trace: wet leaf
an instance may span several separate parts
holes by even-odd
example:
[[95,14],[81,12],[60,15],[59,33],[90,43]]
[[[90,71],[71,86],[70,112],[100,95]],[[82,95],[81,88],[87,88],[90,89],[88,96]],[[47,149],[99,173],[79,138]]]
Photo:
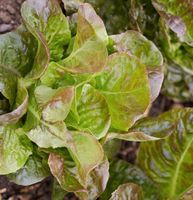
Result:
[[[188,189],[192,187],[191,170],[192,164],[192,131],[193,129],[192,124],[193,120],[192,109],[179,109],[167,112],[158,117],[154,119],[152,125],[148,124],[145,129],[151,134],[155,135],[161,131],[167,133],[169,130],[170,135],[162,140],[145,143],[140,144],[140,150],[138,156],[138,161],[139,165],[152,180],[158,185],[160,193],[162,196],[162,198],[177,199],[181,197]],[[165,123],[165,126],[161,126],[161,123]],[[147,124],[144,122],[143,127]]]
[[148,80],[146,72],[145,66],[140,63],[136,57],[131,56],[126,53],[116,53],[108,57],[108,62],[105,69],[103,73],[96,77],[96,87],[101,93],[105,98],[106,102],[107,102],[111,117],[112,121],[112,127],[122,131],[126,131],[133,125],[136,120],[145,115],[150,103],[150,94]]

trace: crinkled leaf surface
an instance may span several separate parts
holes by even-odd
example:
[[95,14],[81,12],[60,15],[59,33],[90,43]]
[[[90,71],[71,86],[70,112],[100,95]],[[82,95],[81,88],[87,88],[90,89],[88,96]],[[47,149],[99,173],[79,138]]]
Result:
[[[28,137],[39,146],[43,148],[47,148],[51,147],[55,148],[58,147],[62,147],[66,146],[67,134],[66,126],[65,125],[63,121],[58,121],[54,123],[47,122],[43,119],[42,114],[42,110],[41,105],[42,107],[41,101],[46,101],[50,100],[50,99],[43,95],[44,97],[45,98],[41,99],[42,96],[38,96],[37,91],[36,94],[36,99],[35,97],[31,95],[34,94],[34,88],[30,88],[30,95],[31,97],[29,103],[27,117],[24,127],[25,130]],[[39,104],[38,106],[37,100],[40,100]],[[52,90],[51,88],[51,95],[53,95]],[[47,95],[49,94],[44,93]],[[60,101],[58,102],[61,102],[61,98]],[[37,98],[39,97],[40,99]]]
[[150,91],[145,66],[138,61],[138,59],[133,56],[131,56],[126,53],[116,53],[108,57],[108,62],[103,73],[96,77],[96,87],[102,94],[105,98],[111,115],[112,123],[112,127],[120,130],[127,131],[134,123],[138,119],[144,115],[150,103]]
[[85,82],[85,83],[90,81],[89,80],[95,75],[91,74],[74,74],[67,72],[62,69],[58,67],[57,63],[53,62],[51,62],[48,67],[47,71],[45,73],[41,78],[41,82],[45,85],[50,87],[55,88],[69,86],[76,86]]
[[147,141],[152,141],[161,139],[162,138],[151,136],[152,135],[148,135],[143,132],[137,131],[139,132],[131,132],[133,131],[126,133],[122,132],[124,133],[113,132],[109,132],[107,137],[106,140],[108,141],[114,139],[118,139],[128,141],[142,142]]
[[32,153],[32,146],[29,140],[21,129],[17,129],[17,125],[10,125],[8,126],[0,126],[0,174],[7,174],[15,172],[19,169],[23,167],[26,162],[28,158]]
[[84,186],[80,184],[81,181],[79,175],[78,177],[77,168],[74,162],[73,161],[70,157],[68,153],[65,153],[65,151],[61,151],[56,153],[51,153],[49,159],[49,164],[52,172],[60,184],[62,188],[70,192],[71,191],[75,192],[77,196],[81,199],[85,199],[92,200],[97,198],[104,190],[106,186],[109,174],[108,175],[108,171],[109,165],[107,159],[106,159],[99,165],[88,175],[86,183]]
[[77,33],[75,37],[74,42],[73,49],[70,55],[66,58],[58,62],[58,67],[64,70],[74,73],[91,73],[98,72],[102,70],[105,64],[107,56],[107,51],[106,46],[108,39],[104,24],[100,18],[89,4],[82,4],[79,8],[78,12],[77,27]]
[[138,185],[131,183],[126,183],[121,185],[113,192],[111,197],[110,200],[142,200],[143,198],[143,194],[141,189]]
[[54,122],[63,121],[67,116],[70,111],[71,106],[74,96],[74,89],[73,87],[59,88],[54,90],[45,86],[38,86],[35,91],[36,99],[42,102],[39,102],[45,105],[43,105],[42,116],[43,120],[50,122]]
[[[0,115],[0,125],[4,125],[16,123],[26,112],[28,103],[28,93],[21,79],[18,79],[18,81],[15,81],[16,87],[17,87],[16,90],[18,91],[13,91],[15,90],[15,86],[13,85],[10,84],[12,83],[5,82],[2,84],[7,84],[4,89],[8,89],[8,92],[14,92],[12,95],[14,95],[14,93],[17,93],[15,98],[13,108],[12,106],[11,111],[4,114]],[[14,78],[13,76],[13,80],[14,82]],[[5,93],[7,92],[2,92]],[[9,90],[10,87],[10,91]]]
[[138,167],[126,162],[127,161],[119,160],[115,160],[111,162],[110,167],[110,176],[105,192],[101,195],[100,199],[103,200],[109,199],[113,191],[115,191],[119,186],[119,185],[127,183],[133,183],[138,185],[142,188],[144,196],[144,200],[161,200],[158,195],[157,191],[156,186],[150,178],[139,168]]
[[18,76],[10,69],[5,66],[1,65],[0,66],[0,87],[1,99],[7,99],[9,102],[9,107],[12,107],[14,103],[17,91],[17,82]]
[[160,26],[159,36],[159,40],[158,40],[163,52],[166,57],[167,58],[176,64],[188,73],[190,73],[192,76],[193,74],[193,64],[192,57],[193,47],[179,40],[179,39],[169,28],[164,22],[163,20],[160,20],[159,26]]
[[149,40],[146,38],[140,33],[139,32],[130,30],[124,33],[122,33],[118,35],[113,35],[109,37],[113,40],[113,47],[118,51],[124,51],[129,53],[139,58],[140,62],[146,66],[148,72],[148,76],[151,90],[151,96],[152,102],[157,97],[160,91],[163,80],[163,71],[162,67],[163,63],[163,58],[161,53],[158,49],[154,44],[154,43]]
[[48,167],[46,155],[45,156],[42,152],[38,154],[33,152],[33,155],[30,156],[24,166],[16,172],[8,175],[8,178],[15,182],[16,184],[25,186],[27,185],[31,185],[41,181],[45,178],[50,175],[49,167]]
[[51,172],[56,179],[59,183],[62,188],[63,189],[69,192],[76,192],[80,191],[81,192],[85,192],[85,190],[83,186],[79,183],[77,169],[75,166],[75,164],[69,154],[66,150],[63,150],[63,152],[57,151],[57,153],[52,153],[50,154],[48,162]]
[[193,46],[193,34],[192,25],[193,27],[192,19],[193,15],[192,8],[192,2],[188,0],[183,1],[177,0],[170,1],[160,0],[152,0],[154,6],[161,16],[166,22],[167,24],[173,32],[175,32],[178,38],[180,38],[180,40],[185,42],[190,45]]
[[[168,112],[163,114],[157,118],[154,119],[154,124],[150,125],[147,121],[148,127],[144,121],[143,125],[148,132],[154,134],[159,133],[162,128],[162,131],[167,133],[170,129],[170,135],[166,138],[162,140],[153,142],[143,143],[140,146],[140,150],[138,156],[138,161],[139,165],[154,182],[158,185],[162,198],[175,199],[179,198],[190,188],[192,188],[192,177],[193,175],[191,169],[193,164],[192,160],[193,124],[193,113],[191,108],[187,109],[179,109]],[[160,124],[167,121],[165,128]]]
[[67,117],[67,126],[71,126],[79,130],[86,131],[91,133],[96,136],[97,140],[105,136],[110,126],[111,120],[107,104],[104,97],[95,89],[90,85],[89,84],[85,84],[82,88],[81,94],[77,101],[76,102],[77,108],[76,106],[77,116],[77,120],[69,116],[69,120]]
[[43,0],[39,1],[35,0],[28,0],[23,3],[21,13],[22,11],[22,16],[30,28],[28,28],[32,31],[41,32],[45,38],[47,42],[48,46],[51,56],[51,60],[57,61],[61,59],[63,56],[63,48],[69,41],[71,36],[67,19],[64,14],[63,14],[61,9],[57,0]]
[[104,153],[102,147],[95,137],[88,133],[84,132],[71,132],[70,140],[68,141],[68,145],[69,145],[68,149],[70,153],[78,168],[80,178],[83,184],[85,184],[87,175],[97,166],[102,162],[104,155]]
[[138,57],[143,64],[151,69],[159,67],[163,64],[163,59],[161,53],[152,41],[149,40],[140,33],[136,31],[130,30],[123,33],[116,35],[114,35],[110,36],[114,43],[113,47],[114,45],[115,50],[119,51],[123,51],[128,52],[137,57]]
[[181,102],[193,100],[193,75],[190,74],[182,69],[181,68],[181,67],[170,61],[170,62],[165,63],[166,67],[165,78],[163,86],[162,91],[166,96],[176,101],[181,101]]
[[16,31],[0,35],[0,65],[2,65],[9,69],[18,74],[25,75],[28,73],[33,65],[33,59],[34,59],[37,48],[37,42],[31,33],[22,25],[16,29]]
[[[32,20],[28,19],[28,13],[25,12],[29,9],[25,8],[28,4],[31,1],[26,1],[24,5],[23,3],[21,10],[21,13],[24,23],[27,28],[33,35],[37,41],[37,48],[36,53],[31,70],[27,75],[26,78],[31,81],[35,80],[41,77],[42,75],[45,71],[48,66],[50,58],[50,52],[48,46],[48,44],[42,32],[40,32],[40,30],[33,27],[33,23],[31,24]],[[37,4],[37,1],[36,2]]]

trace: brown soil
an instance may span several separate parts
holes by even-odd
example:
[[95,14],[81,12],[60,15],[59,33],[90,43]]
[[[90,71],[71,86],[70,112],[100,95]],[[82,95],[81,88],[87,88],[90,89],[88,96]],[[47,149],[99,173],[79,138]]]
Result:
[[0,33],[4,33],[14,29],[20,24],[20,19],[21,21],[20,14],[20,9],[21,3],[25,0],[0,0]]

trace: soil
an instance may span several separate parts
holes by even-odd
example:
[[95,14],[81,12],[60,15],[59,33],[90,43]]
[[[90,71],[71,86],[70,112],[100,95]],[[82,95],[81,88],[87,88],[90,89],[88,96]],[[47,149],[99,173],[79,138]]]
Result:
[[[30,186],[23,187],[10,182],[5,176],[0,176],[0,200],[51,200],[51,194],[53,179],[52,177],[48,177],[43,181],[37,184]],[[0,34],[5,33],[14,29],[21,23],[20,10],[21,3],[25,0],[0,0]],[[120,158],[132,163],[135,161],[136,155],[137,150],[140,144],[133,142],[122,142],[121,148],[117,156]],[[163,112],[168,110],[172,107],[179,107],[184,106],[180,104],[176,104],[162,95],[160,95],[158,99],[154,103],[150,112],[150,116],[156,116]],[[72,194],[68,194],[63,200],[77,200],[77,198]],[[185,106],[193,106],[192,103],[186,103]]]

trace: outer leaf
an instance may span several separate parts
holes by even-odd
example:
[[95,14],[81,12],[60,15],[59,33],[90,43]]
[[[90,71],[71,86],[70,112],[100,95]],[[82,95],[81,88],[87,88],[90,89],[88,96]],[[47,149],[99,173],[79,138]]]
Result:
[[121,130],[126,131],[133,125],[135,121],[144,115],[149,105],[150,101],[150,94],[148,81],[146,71],[144,66],[139,62],[137,58],[130,56],[126,53],[116,53],[110,56],[106,67],[104,72],[96,78],[96,86],[104,96],[108,105],[112,120],[112,126],[117,129]]
[[[2,115],[0,115],[0,125],[6,125],[8,124],[15,123],[26,113],[28,101],[28,94],[26,89],[23,85],[23,83],[21,79],[19,79],[17,85],[17,94],[14,105],[13,110],[12,112],[6,113]],[[14,77],[13,78],[14,80]]]
[[181,68],[181,67],[172,62],[168,62],[164,64],[166,65],[165,80],[163,86],[162,91],[166,96],[176,101],[189,101],[193,100],[193,76],[182,69]]
[[87,199],[90,200],[97,199],[104,191],[106,187],[108,179],[109,179],[109,163],[107,159],[103,159],[105,160],[93,170],[88,178],[87,183],[87,192],[88,190]]
[[63,189],[69,192],[78,192],[78,191],[82,192],[86,192],[83,186],[79,183],[78,178],[77,170],[73,161],[69,155],[64,151],[61,155],[57,153],[51,153],[49,157],[48,163],[51,171],[54,176],[57,180]]
[[68,149],[70,153],[78,168],[79,174],[83,185],[86,184],[86,178],[89,173],[97,166],[102,162],[104,155],[104,153],[102,147],[99,142],[95,139],[95,137],[87,133],[77,132],[72,132],[71,134],[71,138],[69,142],[69,146]]
[[111,38],[113,40],[114,44],[114,48],[118,51],[126,51],[140,59],[140,62],[144,64],[147,68],[149,80],[151,91],[151,97],[152,101],[154,101],[158,95],[160,91],[163,80],[163,69],[162,71],[163,58],[160,51],[158,49],[150,40],[146,39],[143,35],[138,32],[134,31],[127,31],[127,32],[119,34],[120,35],[112,35]]
[[112,132],[112,133],[110,132],[107,137],[107,141],[110,140],[114,139],[118,139],[128,141],[142,142],[145,141],[152,141],[161,139],[162,138],[156,137],[155,137],[148,135],[143,132],[136,132],[120,133]]
[[1,99],[7,99],[9,102],[9,107],[12,107],[14,103],[16,95],[17,89],[17,79],[18,77],[16,73],[12,72],[12,70],[7,67],[0,65],[0,87]]
[[148,67],[152,70],[155,68],[160,68],[160,67],[163,63],[163,58],[160,51],[158,49],[153,42],[152,42],[145,37],[140,33],[136,31],[131,30],[120,34],[110,36],[114,43],[114,48],[118,51],[123,51],[131,53],[133,55],[134,55],[140,59],[141,63]]
[[37,154],[38,153],[32,153],[34,154],[30,156],[24,166],[15,173],[14,174],[10,174],[8,177],[17,184],[26,186],[27,185],[31,185],[41,181],[45,178],[50,175],[49,169],[46,158],[44,158],[45,156],[44,154],[42,158],[42,156]]
[[8,68],[15,72],[24,76],[25,74],[29,72],[33,64],[33,59],[34,59],[37,48],[37,42],[31,33],[27,31],[25,27],[21,26],[17,28],[15,32],[11,32],[4,34],[0,35],[0,65],[6,66],[6,68]]
[[7,174],[12,173],[23,167],[28,158],[32,153],[32,147],[30,142],[21,129],[17,129],[17,127],[15,126],[8,126],[4,127],[0,126],[0,153],[1,151],[0,158],[0,174]]
[[160,34],[159,41],[160,45],[162,48],[163,53],[164,52],[166,57],[169,58],[169,63],[170,61],[170,60],[176,64],[188,73],[191,73],[189,74],[193,75],[193,61],[192,57],[193,47],[179,40],[179,39],[169,28],[164,22],[163,20],[160,20],[160,29],[159,36]]
[[60,69],[66,70],[73,73],[91,73],[98,72],[102,70],[105,64],[107,56],[107,51],[106,47],[107,41],[107,34],[103,22],[95,12],[93,8],[88,4],[84,4],[80,6],[78,11],[77,34],[76,34],[72,52],[68,57],[63,60],[59,62],[58,68]]
[[111,197],[110,200],[142,200],[143,198],[142,190],[141,189],[138,185],[132,183],[129,183],[121,185],[113,192]]
[[49,163],[52,172],[60,184],[62,188],[68,191],[75,192],[77,196],[81,199],[93,200],[97,198],[104,190],[105,189],[108,178],[108,171],[109,165],[107,160],[105,160],[90,173],[87,179],[86,185],[84,187],[80,185],[79,180],[80,182],[80,178],[78,176],[77,172],[77,168],[75,167],[75,163],[70,159],[69,155],[64,152],[62,153],[63,152],[54,154],[54,153],[50,154]]
[[154,6],[161,16],[165,20],[167,24],[173,32],[175,32],[178,37],[179,37],[181,41],[183,41],[192,46],[193,46],[193,32],[192,27],[193,25],[192,20],[193,14],[191,9],[192,3],[191,1],[186,0],[182,2],[179,0],[174,0],[170,2],[163,0],[152,0]]
[[64,45],[68,44],[68,43],[70,39],[70,32],[68,22],[59,5],[57,0],[40,0],[42,1],[34,0],[28,0],[23,3],[21,13],[22,11],[22,16],[27,24],[31,27],[29,31],[34,31],[43,33],[47,42],[51,55],[51,59],[56,61],[61,59],[63,56],[63,49]]
[[134,166],[122,160],[116,160],[112,162],[110,166],[110,178],[108,182],[107,187],[105,191],[100,198],[101,200],[105,200],[110,198],[112,192],[117,189],[118,186],[125,183],[133,183],[139,185],[143,190],[144,196],[144,200],[163,200],[159,198],[157,188],[156,190],[156,185],[149,179],[141,169],[136,166]]
[[[192,159],[193,127],[193,109],[184,109],[174,110],[170,112],[165,113],[154,120],[154,124],[146,126],[145,121],[144,121],[143,125],[150,134],[155,134],[160,132],[161,123],[166,125],[161,127],[162,131],[166,133],[170,130],[170,135],[166,138],[162,140],[146,143],[141,144],[139,153],[138,158],[138,162],[140,166],[155,183],[157,183],[161,194],[162,194],[163,198],[172,199],[178,199],[183,194],[190,188],[192,188],[192,178],[193,174],[190,170],[193,164]],[[157,127],[154,125],[157,124]]]
[[71,117],[67,118],[67,125],[71,126],[79,130],[86,131],[91,133],[97,137],[97,139],[99,139],[105,136],[110,126],[111,121],[107,103],[102,95],[90,85],[89,84],[85,84],[82,89],[81,94],[77,101],[76,100],[77,109],[76,107],[78,117],[77,121],[73,120],[73,118]]
[[33,27],[28,20],[28,19],[25,7],[26,3],[25,5],[24,3],[21,9],[21,13],[25,24],[27,28],[33,35],[36,39],[38,43],[37,48],[36,54],[34,59],[33,66],[30,72],[30,73],[27,74],[26,78],[31,81],[35,80],[42,76],[48,66],[50,58],[50,54],[49,50],[48,45],[44,36],[41,32]]

